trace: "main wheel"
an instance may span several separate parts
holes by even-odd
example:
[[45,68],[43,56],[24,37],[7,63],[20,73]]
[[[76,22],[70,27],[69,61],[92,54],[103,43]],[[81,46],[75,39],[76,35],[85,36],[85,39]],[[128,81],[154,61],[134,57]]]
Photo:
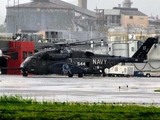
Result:
[[28,73],[27,72],[23,72],[23,76],[26,77],[28,76]]
[[73,74],[68,74],[68,77],[72,78],[73,76]]
[[83,74],[78,74],[78,77],[81,78],[83,77]]
[[148,73],[147,72],[146,77],[150,77],[152,76]]
[[104,77],[108,76],[104,73],[101,75]]
[[106,74],[104,68],[102,71],[102,76],[105,77],[106,77]]

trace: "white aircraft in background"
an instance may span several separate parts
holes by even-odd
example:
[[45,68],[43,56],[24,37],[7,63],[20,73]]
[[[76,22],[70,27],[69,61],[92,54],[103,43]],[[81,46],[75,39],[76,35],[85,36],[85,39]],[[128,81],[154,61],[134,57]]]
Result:
[[0,50],[0,57],[3,57],[7,59],[11,57],[8,55],[3,54],[2,50]]

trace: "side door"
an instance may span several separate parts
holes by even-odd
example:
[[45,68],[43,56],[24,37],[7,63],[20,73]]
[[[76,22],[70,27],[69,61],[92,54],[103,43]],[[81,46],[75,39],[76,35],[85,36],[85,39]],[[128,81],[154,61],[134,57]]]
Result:
[[89,72],[90,70],[91,72],[91,65],[92,67],[91,59],[89,58],[70,58],[69,61],[73,64],[80,68],[84,69]]

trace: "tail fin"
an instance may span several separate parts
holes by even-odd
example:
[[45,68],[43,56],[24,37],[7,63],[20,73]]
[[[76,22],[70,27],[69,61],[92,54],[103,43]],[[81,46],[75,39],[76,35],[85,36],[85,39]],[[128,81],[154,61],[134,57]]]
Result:
[[149,37],[138,50],[132,57],[133,58],[147,59],[147,55],[150,50],[154,44],[158,43],[158,38]]

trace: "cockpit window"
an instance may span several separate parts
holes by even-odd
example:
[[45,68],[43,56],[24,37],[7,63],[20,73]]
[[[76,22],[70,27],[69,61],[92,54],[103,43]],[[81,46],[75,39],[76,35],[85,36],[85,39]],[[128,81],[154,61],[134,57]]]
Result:
[[48,52],[44,52],[46,53],[42,53],[42,57],[41,58],[45,60],[48,60],[50,56]]
[[36,59],[32,59],[31,61],[32,65],[36,64],[37,63]]
[[42,53],[40,52],[36,53],[33,55],[37,58],[41,58],[42,57]]
[[37,56],[42,53],[40,52],[38,52],[33,55],[35,56]]

